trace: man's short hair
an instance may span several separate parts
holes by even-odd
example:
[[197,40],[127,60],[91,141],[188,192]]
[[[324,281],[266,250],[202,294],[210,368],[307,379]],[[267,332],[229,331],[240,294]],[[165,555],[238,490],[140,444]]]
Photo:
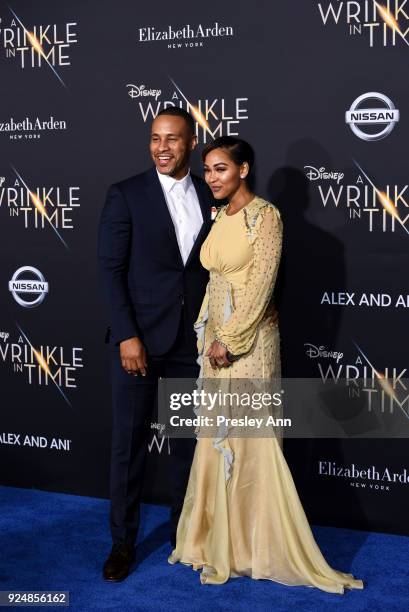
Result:
[[170,106],[161,110],[158,114],[157,117],[164,115],[177,116],[183,118],[187,124],[190,131],[193,136],[195,133],[195,126],[193,118],[187,111],[179,107],[174,106]]

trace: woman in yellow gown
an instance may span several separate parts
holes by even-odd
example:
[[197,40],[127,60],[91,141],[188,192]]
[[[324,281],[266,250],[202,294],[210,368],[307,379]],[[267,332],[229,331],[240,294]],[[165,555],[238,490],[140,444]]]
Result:
[[[170,563],[181,562],[201,571],[201,583],[222,584],[232,577],[247,575],[255,579],[269,579],[283,584],[313,586],[329,592],[343,593],[345,588],[363,588],[362,581],[354,579],[353,575],[336,571],[327,564],[314,539],[277,437],[230,437],[218,434],[218,438],[199,437],[197,443],[183,508],[178,527],[176,547],[169,559]],[[202,365],[201,376],[204,381],[250,379],[273,379],[280,376],[279,331],[264,316],[272,295],[280,259],[282,240],[282,224],[278,210],[270,203],[251,193],[246,179],[253,163],[253,153],[249,144],[232,137],[220,137],[203,150],[205,178],[216,199],[225,199],[230,203],[220,208],[211,230],[201,249],[201,263],[210,273],[209,284],[195,328],[198,335],[199,361]]]

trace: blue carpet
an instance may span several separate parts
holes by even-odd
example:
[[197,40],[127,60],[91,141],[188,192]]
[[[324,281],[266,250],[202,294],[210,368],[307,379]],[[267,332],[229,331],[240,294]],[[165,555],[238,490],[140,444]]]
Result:
[[0,590],[64,590],[70,592],[70,609],[84,611],[96,609],[100,610],[147,611],[154,610],[179,611],[220,610],[283,611],[324,612],[334,606],[343,611],[409,611],[409,538],[397,536],[331,528],[314,528],[314,534],[328,562],[337,569],[350,572],[364,580],[365,590],[347,592],[344,596],[327,594],[307,587],[287,587],[267,581],[253,581],[247,578],[233,579],[223,586],[200,585],[198,574],[185,566],[171,566],[166,562],[170,549],[168,542],[168,509],[151,505],[143,507],[140,541],[137,551],[138,566],[125,582],[116,584],[107,584],[101,578],[101,566],[110,549],[110,540],[108,528],[108,502],[104,500],[30,490],[0,487],[1,512],[0,521],[1,542],[0,555]]

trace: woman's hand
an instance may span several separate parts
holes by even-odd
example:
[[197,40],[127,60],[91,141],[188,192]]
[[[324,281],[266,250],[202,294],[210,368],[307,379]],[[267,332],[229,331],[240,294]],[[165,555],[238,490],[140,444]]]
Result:
[[275,308],[273,301],[270,301],[270,302],[265,312],[263,319],[263,321],[267,320],[269,325],[272,327],[278,327],[279,317],[278,312]]
[[206,354],[209,359],[211,367],[215,370],[222,367],[228,367],[232,364],[227,360],[226,353],[227,355],[227,349],[215,340],[212,343],[209,349]]

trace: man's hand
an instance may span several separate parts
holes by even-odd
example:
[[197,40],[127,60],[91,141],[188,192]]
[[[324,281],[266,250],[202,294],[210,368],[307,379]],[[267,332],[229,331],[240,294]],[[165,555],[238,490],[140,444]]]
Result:
[[146,351],[144,346],[140,339],[136,337],[132,337],[120,343],[120,355],[122,367],[130,374],[138,375],[139,373],[143,376],[146,376],[147,362]]
[[215,340],[212,343],[209,349],[206,354],[209,359],[212,369],[216,369],[222,367],[228,367],[232,364],[227,360],[226,353],[227,355],[227,349]]

